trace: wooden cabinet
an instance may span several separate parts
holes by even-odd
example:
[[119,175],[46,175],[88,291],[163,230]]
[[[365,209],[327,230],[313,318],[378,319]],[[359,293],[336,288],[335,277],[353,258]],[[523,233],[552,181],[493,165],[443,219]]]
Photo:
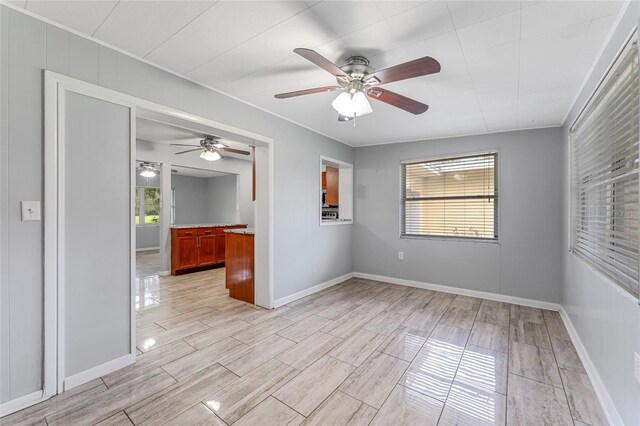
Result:
[[340,169],[328,166],[326,168],[326,189],[325,204],[329,206],[339,206],[339,170]]
[[229,290],[229,296],[250,303],[254,303],[254,292],[255,288],[254,269],[254,234],[226,233],[226,286]]
[[177,275],[193,269],[198,270],[207,267],[219,266],[224,265],[226,248],[224,230],[236,228],[246,228],[246,224],[237,226],[171,229],[171,269],[172,275]]

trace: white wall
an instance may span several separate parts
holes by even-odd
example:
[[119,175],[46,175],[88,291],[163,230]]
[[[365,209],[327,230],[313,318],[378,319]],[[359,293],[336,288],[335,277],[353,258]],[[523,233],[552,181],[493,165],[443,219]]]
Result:
[[171,185],[172,189],[175,190],[175,224],[189,224],[212,223],[212,219],[209,204],[209,186],[208,179],[204,178],[189,176],[183,176],[172,174]]
[[[562,253],[565,267],[565,276],[562,292],[562,303],[604,386],[611,400],[611,404],[624,424],[631,425],[640,424],[640,385],[634,378],[633,354],[640,351],[640,307],[637,300],[614,284],[610,280],[594,270],[586,263],[569,252],[570,194],[569,168],[566,167],[563,179],[564,199],[564,213]],[[563,161],[568,165],[569,140],[568,131],[600,80],[607,70],[640,18],[640,2],[631,2],[579,96],[565,123],[563,130]]]
[[[502,133],[357,148],[355,158],[356,207],[353,257],[354,271],[434,284],[438,284],[550,302],[561,302],[562,261],[562,153],[561,128]],[[499,215],[499,243],[436,239],[400,239],[400,161],[479,152],[498,149]],[[398,260],[398,251],[404,251],[404,260]]]
[[[19,200],[42,200],[43,192],[43,112],[42,70],[46,69],[270,137],[274,140],[274,268],[275,298],[285,297],[351,271],[351,226],[320,227],[317,220],[317,188],[320,182],[317,166],[321,154],[353,163],[352,148],[144,63],[1,5],[0,10],[0,129],[0,300],[0,402],[6,402],[42,389],[42,361],[43,277],[42,266],[43,222],[20,222]],[[152,161],[153,149],[138,152],[137,159]],[[200,168],[200,163],[190,164],[185,159],[183,166]],[[177,164],[167,155],[165,164]],[[241,217],[241,221],[249,223],[252,218]],[[242,181],[239,185],[251,185]]]
[[237,201],[237,196],[240,188],[237,179],[237,175],[227,175],[208,178],[208,195],[207,199],[209,203],[208,208],[210,212],[211,221],[214,223],[237,223],[239,215],[239,205]]

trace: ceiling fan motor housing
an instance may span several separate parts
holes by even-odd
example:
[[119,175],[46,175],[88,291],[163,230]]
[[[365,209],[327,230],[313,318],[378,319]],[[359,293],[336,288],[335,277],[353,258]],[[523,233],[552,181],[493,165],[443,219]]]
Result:
[[[369,66],[370,62],[366,57],[360,56],[352,56],[346,59],[346,64],[339,68],[352,78],[352,80],[358,80],[362,79],[365,75],[370,74],[375,70]],[[338,81],[342,86],[344,82],[339,79],[338,78]]]

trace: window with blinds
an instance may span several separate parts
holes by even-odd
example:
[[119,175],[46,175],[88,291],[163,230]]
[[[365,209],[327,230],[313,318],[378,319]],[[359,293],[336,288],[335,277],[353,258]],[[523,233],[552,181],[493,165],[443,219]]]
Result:
[[402,162],[401,167],[402,183],[401,232],[402,236],[418,236],[441,237],[496,240],[498,215],[497,204],[498,197],[497,186],[497,153],[488,153],[461,157],[411,162]]
[[572,166],[572,252],[590,264],[637,297],[638,293],[639,233],[638,221],[639,183],[638,167],[639,155],[639,128],[640,114],[638,54],[635,39],[626,46],[570,131]]

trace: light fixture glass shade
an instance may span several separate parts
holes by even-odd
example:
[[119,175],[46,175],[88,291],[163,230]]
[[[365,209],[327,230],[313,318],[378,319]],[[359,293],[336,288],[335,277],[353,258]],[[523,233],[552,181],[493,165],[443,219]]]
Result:
[[205,160],[210,161],[215,161],[221,159],[221,155],[216,151],[204,150],[200,155],[199,157]]
[[364,92],[359,91],[352,95],[351,101],[352,105],[352,109],[355,115],[359,117],[371,113],[372,109]]
[[333,108],[341,115],[351,118],[355,116],[359,117],[371,113],[372,109],[368,101],[365,93],[361,91],[357,91],[352,96],[350,93],[344,92],[338,95],[332,103]]
[[140,174],[140,176],[147,178],[151,178],[156,176],[156,172],[152,170],[148,169],[144,169]]

